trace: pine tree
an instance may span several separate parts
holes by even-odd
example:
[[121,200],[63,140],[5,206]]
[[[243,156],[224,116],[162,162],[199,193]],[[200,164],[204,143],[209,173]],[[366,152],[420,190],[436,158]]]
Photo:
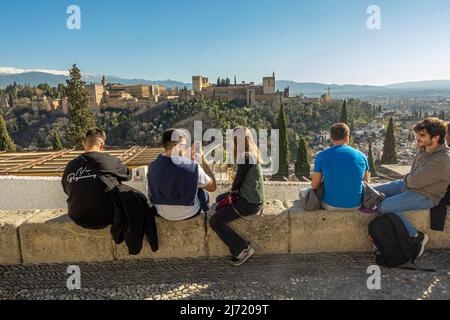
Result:
[[372,145],[371,141],[369,142],[368,159],[370,170],[372,178],[373,177],[377,176],[377,172],[376,170],[374,158],[373,156]]
[[396,151],[396,145],[394,127],[394,123],[392,118],[390,118],[389,124],[386,133],[385,137],[384,144],[382,159],[382,163],[385,164],[396,164],[398,163]]
[[340,123],[344,123],[348,125],[349,121],[348,120],[347,105],[347,101],[345,100],[344,100],[342,108],[341,117],[340,119]]
[[60,140],[58,133],[54,130],[53,129],[52,136],[52,149],[55,151],[59,151],[64,149],[64,148]]
[[308,144],[303,136],[301,136],[298,142],[297,157],[295,165],[295,174],[298,179],[301,179],[301,177],[305,177],[309,179],[310,177],[310,161],[308,151]]
[[279,170],[277,176],[280,177],[288,177],[289,173],[289,149],[287,133],[287,120],[286,115],[284,109],[284,104],[281,104],[279,114],[278,120],[279,132]]
[[95,127],[96,123],[94,115],[89,109],[89,97],[84,87],[84,83],[81,79],[81,73],[78,67],[74,64],[70,72],[71,79],[67,81],[67,87],[66,91],[68,100],[71,106],[70,112],[71,116],[71,126],[68,135],[68,142],[71,148],[81,148],[83,139],[86,132],[89,128]]
[[15,151],[16,147],[7,130],[5,122],[2,115],[0,113],[0,151],[4,151],[8,152]]

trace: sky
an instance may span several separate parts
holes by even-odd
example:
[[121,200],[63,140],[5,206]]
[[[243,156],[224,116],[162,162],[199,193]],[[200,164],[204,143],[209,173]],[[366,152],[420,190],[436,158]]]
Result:
[[[151,80],[169,79],[190,82],[192,75],[205,75],[214,83],[218,77],[257,82],[274,71],[279,80],[344,84],[362,84],[379,85],[408,81],[450,79],[450,0],[201,0],[69,0],[17,0],[0,2],[0,67],[66,70],[75,62],[86,73],[112,75],[127,78],[141,78]],[[66,13],[68,5],[78,5],[81,11],[81,30],[69,30],[65,24],[70,15]],[[371,15],[366,12],[371,4],[380,7],[381,30],[370,30],[366,25]]]

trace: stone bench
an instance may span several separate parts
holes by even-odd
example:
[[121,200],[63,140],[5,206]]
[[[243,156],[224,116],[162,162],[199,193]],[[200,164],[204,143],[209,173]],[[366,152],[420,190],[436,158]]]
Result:
[[[109,228],[102,230],[86,230],[75,225],[68,217],[65,210],[44,210],[42,211],[0,211],[0,264],[109,261],[115,260],[210,257],[230,255],[227,248],[209,226],[204,215],[185,221],[173,222],[157,217],[159,244],[159,252],[152,253],[146,239],[141,253],[137,256],[129,256],[125,244],[115,245],[109,232]],[[362,214],[358,211],[338,212],[319,211],[315,212],[304,212],[297,201],[268,200],[261,216],[249,216],[250,222],[240,219],[231,224],[233,228],[252,244],[258,254],[276,254],[330,252],[346,252],[369,251],[370,245],[366,227],[375,216]],[[429,211],[419,211],[406,214],[418,229],[427,232],[430,237],[429,248],[450,248],[450,216],[447,222],[445,232],[430,231],[430,222]]]
[[[368,225],[376,216],[361,213],[357,210],[340,212],[332,212],[323,210],[312,212],[305,212],[298,201],[287,201],[286,205],[290,214],[290,253],[297,253],[338,252],[346,251],[349,252],[362,252],[371,250],[371,243],[368,237]],[[429,210],[406,213],[406,216],[418,230],[425,232],[430,236],[430,240],[426,248],[450,248],[450,214],[447,218],[446,228],[444,232],[431,231],[430,226],[430,215]]]

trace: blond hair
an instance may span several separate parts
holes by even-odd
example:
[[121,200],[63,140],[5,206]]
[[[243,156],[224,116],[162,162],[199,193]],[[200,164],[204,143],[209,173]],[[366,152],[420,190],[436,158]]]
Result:
[[[260,153],[260,151],[258,147],[254,141],[252,133],[250,129],[245,127],[238,127],[234,129],[233,136],[233,159],[235,164],[237,164],[238,152],[239,151],[239,156],[248,155],[249,159],[254,159],[255,162],[261,164],[263,163]],[[242,150],[238,150],[238,138],[243,138],[245,147],[243,153]]]

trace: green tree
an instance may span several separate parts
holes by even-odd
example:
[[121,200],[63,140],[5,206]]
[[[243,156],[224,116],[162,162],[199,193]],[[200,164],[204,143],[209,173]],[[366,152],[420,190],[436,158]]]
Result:
[[385,137],[384,144],[382,159],[382,163],[385,164],[396,164],[398,163],[396,151],[396,144],[394,128],[394,123],[392,118],[390,118],[389,125],[388,125]]
[[310,160],[308,152],[308,144],[303,136],[301,136],[298,141],[297,153],[297,157],[295,165],[295,174],[298,179],[301,179],[301,177],[305,177],[309,179],[310,177]]
[[5,122],[2,115],[0,113],[0,151],[4,151],[8,152],[15,151],[16,147],[7,130]]
[[70,112],[71,118],[71,126],[68,133],[68,142],[70,147],[77,148],[82,148],[82,141],[86,132],[90,128],[95,127],[96,123],[94,115],[89,109],[89,104],[88,106],[89,99],[88,94],[84,87],[84,83],[81,79],[81,73],[79,68],[78,68],[75,63],[70,71],[70,80],[67,80],[67,87],[66,92],[68,100],[71,106]]
[[52,136],[52,149],[55,151],[59,151],[64,149],[64,148],[60,140],[58,133],[54,130],[53,129]]
[[348,101],[344,100],[341,113],[340,122],[340,123],[344,123],[348,125],[349,125],[348,115],[347,110],[347,102]]
[[287,118],[285,112],[284,104],[281,104],[278,118],[279,136],[279,170],[276,176],[281,177],[289,177],[289,148],[287,132]]
[[370,142],[369,141],[368,159],[370,170],[371,176],[373,177],[377,176],[377,173],[375,165],[374,156],[373,158],[372,143]]

